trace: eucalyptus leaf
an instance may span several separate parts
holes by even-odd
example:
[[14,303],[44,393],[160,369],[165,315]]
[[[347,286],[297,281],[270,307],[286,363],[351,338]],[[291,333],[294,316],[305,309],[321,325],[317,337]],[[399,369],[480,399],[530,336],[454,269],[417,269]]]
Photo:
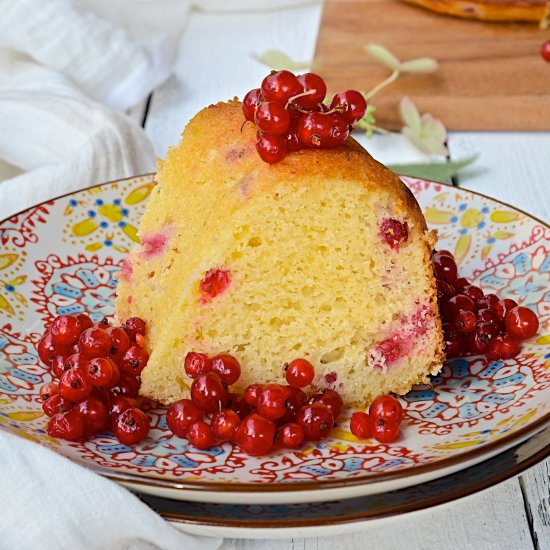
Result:
[[393,70],[400,70],[401,63],[399,59],[385,47],[378,44],[371,43],[364,46],[365,51],[376,61],[381,64]]
[[422,74],[431,73],[437,70],[438,64],[436,60],[431,58],[424,57],[402,62],[399,69],[403,72]]
[[284,52],[280,50],[268,50],[260,55],[253,54],[253,57],[258,61],[274,70],[282,70],[297,71],[307,69],[311,66],[311,61],[308,62],[304,61],[294,61]]
[[388,165],[390,169],[398,174],[411,177],[416,177],[433,181],[446,183],[452,177],[458,173],[462,169],[471,164],[476,160],[478,155],[474,155],[457,161],[447,161],[443,163],[424,163],[404,164]]

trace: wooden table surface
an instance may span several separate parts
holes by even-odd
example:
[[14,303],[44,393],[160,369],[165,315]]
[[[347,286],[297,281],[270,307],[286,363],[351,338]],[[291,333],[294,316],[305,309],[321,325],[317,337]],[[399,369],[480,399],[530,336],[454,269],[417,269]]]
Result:
[[[268,70],[252,57],[269,49],[281,49],[296,60],[312,60],[322,7],[315,4],[270,12],[219,14],[193,13],[187,24],[178,53],[175,75],[154,92],[147,103],[132,111],[132,115],[142,122],[159,156],[163,156],[170,145],[177,142],[182,129],[190,118],[205,105],[236,96],[242,97],[246,91],[257,86]],[[550,459],[521,475],[483,492],[446,505],[364,530],[334,537],[300,538],[273,540],[224,539],[222,550],[266,549],[287,550],[434,549],[458,548],[507,549],[550,549]],[[489,195],[527,211],[546,221],[550,221],[550,132],[452,132],[449,137],[451,158],[460,158],[477,152],[480,158],[458,178],[458,185]],[[418,162],[424,158],[399,135],[375,137],[364,144],[377,159],[386,163]],[[546,117],[550,128],[550,113],[540,113]]]

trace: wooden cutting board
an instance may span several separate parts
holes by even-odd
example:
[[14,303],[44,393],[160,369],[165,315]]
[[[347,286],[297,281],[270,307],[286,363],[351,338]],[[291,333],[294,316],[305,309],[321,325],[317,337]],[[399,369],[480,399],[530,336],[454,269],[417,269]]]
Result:
[[326,78],[330,92],[351,88],[367,91],[392,72],[372,61],[364,49],[366,43],[377,43],[387,47],[402,60],[427,56],[436,58],[440,65],[435,73],[428,75],[405,74],[373,99],[379,125],[393,130],[401,127],[397,102],[406,94],[418,105],[421,112],[430,112],[444,122],[449,130],[550,130],[550,64],[541,58],[540,49],[543,42],[550,39],[550,29],[544,30],[531,23],[485,23],[437,14],[396,0],[325,0],[313,69]]

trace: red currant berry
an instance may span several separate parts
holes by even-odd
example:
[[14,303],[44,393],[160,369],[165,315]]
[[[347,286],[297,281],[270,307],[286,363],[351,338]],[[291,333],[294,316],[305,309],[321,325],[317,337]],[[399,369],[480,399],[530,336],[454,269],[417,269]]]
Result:
[[79,338],[79,347],[81,352],[89,357],[106,357],[110,352],[112,347],[110,338],[106,331],[101,328],[93,327],[82,332]]
[[53,342],[57,345],[70,345],[77,341],[81,332],[81,324],[77,317],[68,315],[60,315],[54,319],[50,329]]
[[61,396],[71,401],[76,402],[86,398],[91,394],[92,386],[86,375],[85,371],[79,368],[75,368],[65,372],[61,378],[59,384],[59,392]]
[[135,340],[138,333],[145,336],[146,332],[146,323],[143,319],[136,317],[132,317],[125,321],[122,327],[127,334],[131,340]]
[[271,384],[263,387],[263,388],[258,397],[257,404],[257,412],[261,415],[271,420],[276,420],[282,417],[285,413],[286,409],[287,391],[283,386],[276,384]]
[[461,357],[464,353],[465,349],[465,345],[463,333],[456,331],[453,326],[452,330],[445,330],[445,351],[447,358]]
[[[118,327],[110,327],[106,329],[106,333],[109,335],[111,342],[111,347],[110,354],[115,361],[121,361],[124,355],[130,346],[130,340],[126,332],[122,328]],[[137,336],[142,336],[138,334]]]
[[471,299],[476,303],[482,298],[484,297],[484,294],[482,290],[478,287],[474,285],[468,285],[462,289],[461,294],[465,295]]
[[242,419],[247,416],[252,412],[252,408],[249,405],[245,400],[244,398],[240,398],[234,403],[233,407],[231,407],[238,415],[241,419]]
[[504,321],[507,314],[510,311],[518,305],[514,300],[510,299],[502,299],[497,302],[491,309],[495,312],[498,318],[502,321]]
[[286,145],[287,152],[292,152],[297,151],[302,149],[302,145],[299,139],[298,132],[298,120],[292,120],[289,129],[285,135]]
[[208,450],[216,445],[216,441],[214,433],[212,429],[208,424],[201,420],[201,421],[196,422],[189,427],[187,437],[189,444],[198,449],[203,450]]
[[97,357],[88,361],[85,368],[86,375],[93,386],[102,387],[109,387],[113,378],[114,370],[116,367],[112,360],[104,357]]
[[[462,277],[456,279],[453,284],[455,291],[456,294],[460,294],[465,287],[470,286],[470,283],[466,278]],[[453,260],[454,262],[454,257]]]
[[262,392],[263,388],[263,384],[252,384],[246,388],[244,394],[244,398],[247,404],[251,407],[256,408],[257,406],[258,395]]
[[75,353],[65,358],[63,365],[63,371],[65,372],[74,369],[79,368],[85,370],[87,363],[87,357],[86,357],[80,353]]
[[488,323],[481,323],[476,326],[475,331],[466,334],[465,338],[466,348],[469,353],[475,355],[485,353],[490,343],[498,334],[499,330],[494,324]]
[[121,372],[119,367],[117,363],[113,362],[111,366],[112,368],[112,377],[107,387],[112,388],[119,384],[121,376]]
[[287,449],[295,449],[301,446],[305,438],[304,430],[300,425],[294,422],[286,423],[279,427],[276,432],[276,445]]
[[136,345],[130,347],[126,352],[120,364],[121,369],[135,376],[139,376],[147,364],[149,357],[149,355],[145,349]]
[[47,366],[51,366],[56,356],[67,357],[71,352],[70,347],[65,345],[57,344],[53,341],[53,338],[50,332],[47,332],[40,341],[37,346],[37,352],[40,358]]
[[118,381],[115,385],[111,386],[111,393],[115,395],[123,395],[133,397],[137,397],[139,392],[140,384],[140,380],[136,377],[132,375],[125,371],[121,371],[119,375],[120,377]]
[[288,70],[282,70],[281,71],[273,72],[263,79],[261,86],[261,92],[264,98],[268,101],[277,101],[285,104],[292,97],[300,93],[302,89],[302,87],[296,76]]
[[287,392],[286,409],[284,414],[277,422],[279,426],[291,422],[295,421],[297,411],[309,401],[303,390],[289,386],[284,387]]
[[130,408],[125,410],[118,415],[113,423],[113,432],[118,441],[125,445],[135,445],[147,437],[150,427],[150,423],[146,414],[138,408]]
[[476,306],[478,310],[485,309],[494,309],[499,300],[499,298],[494,294],[488,294],[484,296],[477,300]]
[[481,308],[483,309],[478,309],[477,314],[477,322],[485,322],[495,324],[500,330],[502,327],[502,321],[498,317],[496,313],[491,309],[485,308]]
[[61,356],[55,356],[55,357],[51,365],[51,371],[54,377],[59,378],[62,376],[65,371],[64,366],[65,359]]
[[295,359],[285,366],[286,376],[286,380],[289,385],[295,388],[302,388],[312,383],[315,374],[313,365],[305,359]]
[[121,413],[128,409],[135,408],[139,408],[136,399],[128,396],[118,395],[120,396],[115,396],[110,399],[108,414],[109,414],[109,422],[112,424]]
[[457,331],[462,332],[471,332],[475,330],[476,326],[476,315],[474,312],[466,310],[459,310],[454,320],[454,325]]
[[287,145],[285,137],[283,136],[271,134],[265,134],[259,138],[256,144],[256,148],[263,161],[272,164],[276,163],[284,159],[287,153]]
[[240,424],[241,420],[240,416],[234,411],[229,409],[225,409],[216,414],[212,417],[211,424],[212,430],[216,438],[220,441],[231,441],[233,438]]
[[334,418],[332,413],[329,408],[321,403],[312,403],[301,408],[296,415],[296,421],[304,430],[306,440],[317,441],[328,436],[334,424]]
[[[286,386],[285,389],[287,393],[287,410],[289,407],[294,408],[296,413],[302,406],[308,403],[308,398],[304,391],[299,388],[295,388],[291,386]],[[322,390],[318,395],[325,395],[325,391],[328,392],[333,390]]]
[[335,390],[329,389],[323,389],[318,392],[309,398],[309,403],[320,403],[328,407],[332,413],[335,420],[337,419],[341,412],[343,407],[343,401],[341,397]]
[[441,304],[456,294],[456,292],[453,286],[445,281],[438,279],[436,280],[437,287],[437,292],[438,302]]
[[373,433],[373,437],[378,441],[382,443],[389,443],[395,441],[399,435],[400,426],[398,422],[386,421],[381,418],[373,421],[372,429]]
[[195,423],[203,420],[204,413],[189,399],[182,399],[171,404],[167,412],[166,417],[167,424],[170,430],[177,436],[183,438],[187,436],[187,432],[190,426]]
[[327,88],[323,78],[314,73],[306,73],[298,76],[298,81],[302,88],[302,92],[310,92],[309,94],[294,99],[293,103],[303,109],[308,110],[313,110],[323,101],[326,95]]
[[201,296],[199,301],[204,304],[209,302],[216,297],[224,292],[229,286],[231,282],[230,272],[228,269],[216,268],[211,268],[199,282],[199,289]]
[[550,62],[550,40],[547,40],[542,44],[540,53],[542,57],[546,62]]
[[192,351],[187,353],[184,362],[184,369],[188,377],[194,379],[201,375],[211,371],[211,362],[207,355],[203,353],[193,352]]
[[46,384],[41,387],[39,391],[40,399],[44,402],[51,397],[59,393],[58,383],[51,382]]
[[298,125],[298,136],[300,141],[304,147],[313,148],[332,148],[342,144],[349,135],[349,129],[347,124],[338,113],[330,113],[326,114],[319,112],[310,112],[299,118]]
[[83,331],[93,326],[93,322],[91,318],[86,314],[82,313],[76,315],[76,317],[79,321],[80,323],[80,327],[81,331]]
[[460,310],[476,312],[475,303],[471,299],[467,297],[462,294],[457,294],[444,303],[442,307],[442,311],[444,319],[453,322],[456,316]]
[[227,403],[229,398],[227,390],[223,385],[221,378],[215,373],[210,372],[201,375],[194,380],[191,386],[191,400],[202,410],[209,413],[219,412]]
[[261,93],[259,87],[248,92],[243,99],[242,108],[245,119],[249,121],[254,122],[254,118],[257,106],[259,105],[262,99]]
[[109,416],[107,408],[103,401],[94,396],[89,396],[88,398],[76,404],[74,408],[81,416],[84,422],[84,434],[87,436],[107,428],[109,419]]
[[83,439],[85,426],[81,416],[76,410],[72,410],[57,414],[50,419],[47,425],[47,434],[53,437],[70,441],[78,441]]
[[394,250],[398,250],[401,244],[408,240],[408,223],[403,223],[393,218],[389,218],[383,220],[380,224],[380,237]]
[[51,396],[46,400],[42,403],[42,408],[44,412],[47,416],[52,417],[57,414],[65,412],[71,409],[74,403],[64,398],[58,393]]
[[520,351],[520,343],[509,334],[504,335],[498,336],[492,340],[488,346],[486,353],[486,358],[492,361],[497,360],[503,360],[512,358],[518,355]]
[[370,416],[364,412],[356,412],[352,414],[350,422],[350,430],[356,437],[364,439],[372,437],[372,420]]
[[447,256],[453,259],[454,261],[454,256],[450,251],[446,250],[434,250],[433,253],[433,255]]
[[273,448],[276,427],[274,423],[270,420],[258,414],[254,413],[249,415],[242,420],[236,433],[235,440],[244,451],[251,456],[258,456],[266,454]]
[[[457,266],[454,260],[447,256],[436,255],[434,257],[434,267],[437,278],[443,280],[452,284],[456,281],[457,277]],[[455,283],[455,288],[457,288]]]
[[517,340],[523,340],[531,338],[537,333],[539,326],[539,321],[537,315],[530,309],[525,307],[517,306],[506,313],[505,320],[505,324],[506,332]]
[[341,114],[347,124],[353,124],[362,118],[365,114],[367,106],[367,103],[363,95],[359,92],[355,90],[346,90],[335,95],[330,105],[330,109],[336,109],[341,110]]
[[227,385],[231,385],[235,383],[239,380],[241,373],[241,367],[239,361],[231,355],[227,354],[220,354],[213,357],[211,370],[220,376],[221,380]]
[[401,423],[404,415],[402,406],[397,399],[390,395],[381,395],[374,399],[369,408],[369,415],[375,420],[382,419],[387,422],[392,422]]
[[267,101],[257,107],[255,115],[255,124],[263,133],[279,135],[285,134],[288,130],[290,125],[290,115],[283,104],[272,101]]

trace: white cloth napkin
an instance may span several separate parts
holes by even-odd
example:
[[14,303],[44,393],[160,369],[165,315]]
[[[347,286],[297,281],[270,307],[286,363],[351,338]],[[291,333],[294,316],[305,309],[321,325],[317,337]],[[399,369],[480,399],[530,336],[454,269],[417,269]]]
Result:
[[43,447],[10,434],[0,431],[0,486],[2,501],[0,508],[0,549],[11,550],[157,550],[214,550],[221,545],[221,539],[191,536],[180,531],[166,522],[127,490],[108,480],[103,478]]
[[[9,165],[19,174],[0,182],[0,219],[52,197],[94,184],[154,170],[154,152],[146,133],[125,111],[145,99],[151,91],[170,75],[175,54],[187,15],[193,4],[190,0],[0,0],[0,165]],[[186,549],[209,550],[219,547],[221,541],[190,536],[176,530],[124,488],[99,476],[45,448],[0,430],[0,550],[127,549]],[[194,3],[197,9],[223,11],[271,9],[306,3],[289,0],[208,0]]]

